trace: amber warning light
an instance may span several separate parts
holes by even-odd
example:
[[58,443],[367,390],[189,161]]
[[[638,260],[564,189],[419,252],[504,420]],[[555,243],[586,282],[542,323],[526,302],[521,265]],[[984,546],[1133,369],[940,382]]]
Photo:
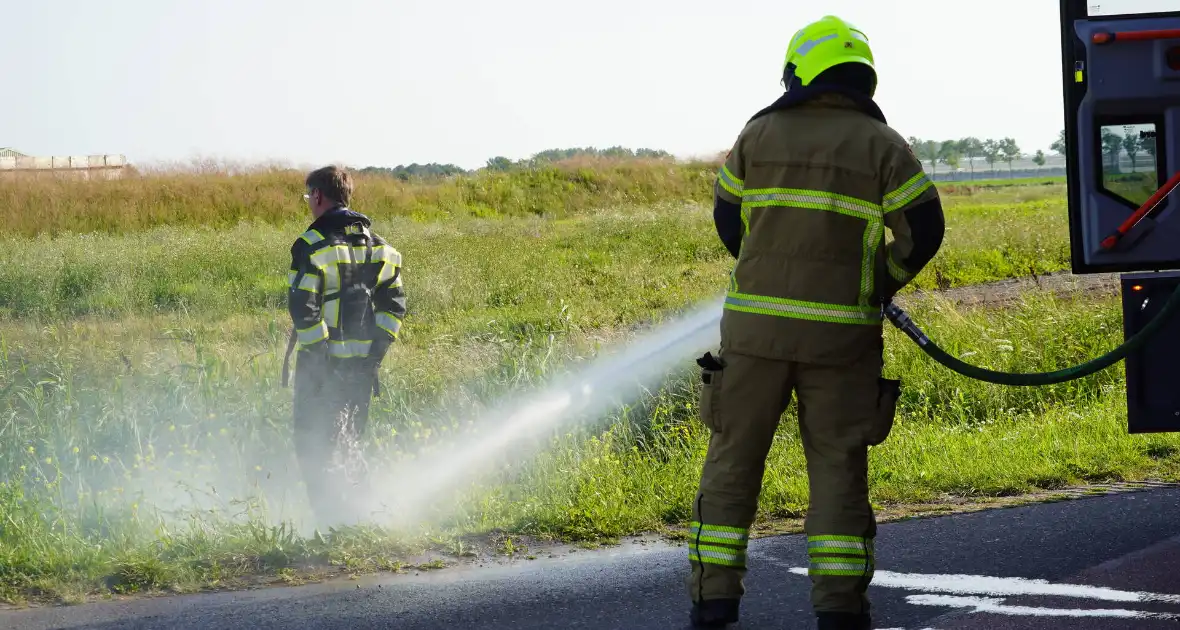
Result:
[[1132,290],[1137,292],[1142,290],[1143,289],[1142,285],[1134,285],[1130,288],[1132,288]]

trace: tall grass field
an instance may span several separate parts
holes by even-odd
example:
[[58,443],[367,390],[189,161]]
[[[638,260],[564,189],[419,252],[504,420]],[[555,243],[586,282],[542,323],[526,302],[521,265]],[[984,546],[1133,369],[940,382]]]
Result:
[[[0,600],[74,602],[111,593],[172,592],[300,579],[326,573],[437,567],[480,550],[527,555],[521,540],[595,544],[646,531],[674,536],[686,523],[708,439],[699,421],[693,356],[654,385],[603,413],[562,425],[466,477],[397,524],[380,518],[326,531],[311,529],[291,446],[291,392],[278,382],[289,324],[284,303],[290,244],[309,224],[300,173],[276,170],[237,174],[163,174],[114,181],[0,180],[0,208],[6,225],[0,250]],[[488,408],[578,368],[723,291],[732,261],[715,236],[709,203],[716,164],[606,160],[429,181],[360,177],[354,204],[403,255],[409,310],[403,334],[382,365],[383,384],[363,446],[367,460],[406,465],[427,457],[446,457],[450,443],[476,429]],[[887,327],[887,373],[904,381],[895,433],[870,455],[873,502],[902,511],[909,505],[1012,495],[1094,481],[1175,477],[1180,468],[1180,438],[1125,435],[1122,365],[1077,381],[1044,388],[1008,388],[970,381],[931,362],[910,341]],[[925,331],[956,356],[996,369],[1039,371],[1065,367],[1098,355],[1122,341],[1119,305],[1110,295],[1027,293],[1015,306],[958,305],[939,291],[1069,268],[1063,183],[1033,180],[943,189],[948,228],[944,249],[901,299]],[[765,476],[758,526],[768,528],[800,518],[808,506],[805,470],[793,409],[784,418]],[[407,480],[388,475],[380,480],[394,495]]]

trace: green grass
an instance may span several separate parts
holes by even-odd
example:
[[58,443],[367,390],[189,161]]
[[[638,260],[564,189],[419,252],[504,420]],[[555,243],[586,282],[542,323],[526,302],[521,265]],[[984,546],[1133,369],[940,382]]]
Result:
[[1036,186],[1063,186],[1066,182],[1067,177],[1059,175],[1051,175],[1015,178],[1003,177],[986,178],[981,175],[975,179],[970,179],[969,174],[965,174],[966,179],[955,181],[938,181],[939,187],[954,192],[961,189],[974,187],[984,189],[1004,188],[1015,186],[1021,187]]
[[[54,178],[0,178],[0,216],[5,226],[5,234],[25,237],[47,234],[132,233],[155,227],[231,227],[241,222],[285,223],[306,213],[302,196],[305,173],[277,168],[249,170],[231,175],[219,172],[175,173],[141,176],[133,174],[115,181],[82,181]],[[505,172],[488,171],[451,178],[403,181],[378,175],[357,175],[353,208],[382,220],[400,217],[423,222],[469,217],[571,217],[587,211],[624,205],[683,202],[710,203],[719,161],[676,162],[663,159],[574,159],[539,167]],[[1064,177],[939,182],[948,194],[1044,184],[1060,186]]]
[[[280,525],[279,516],[297,517],[300,507],[288,437],[289,392],[275,388],[276,344],[242,320],[210,324],[175,321],[192,332],[192,343],[156,346],[147,333],[163,322],[148,320],[112,336],[97,323],[6,338],[4,377],[15,381],[4,402],[4,484],[1,491],[0,580],[7,599],[35,596],[75,599],[86,593],[162,588],[191,589],[257,573],[282,578],[312,563],[352,571],[396,568],[422,549],[454,550],[466,534],[495,532],[570,540],[597,540],[684,524],[707,441],[696,415],[691,372],[680,372],[656,390],[592,424],[556,431],[535,455],[496,467],[425,507],[419,518],[432,526],[425,531],[363,527],[318,535]],[[1180,440],[1173,436],[1128,437],[1123,433],[1121,366],[1072,383],[1043,388],[1006,388],[968,381],[929,362],[911,342],[888,330],[888,374],[902,378],[905,387],[894,436],[873,452],[873,497],[879,505],[930,501],[946,493],[970,497],[996,496],[1087,481],[1176,475]],[[466,428],[466,421],[497,396],[563,372],[597,342],[591,335],[571,334],[550,348],[508,345],[508,353],[491,351],[470,340],[464,348],[446,348],[430,364],[393,362],[390,392],[376,404],[371,457],[406,460]],[[1121,334],[1116,301],[1089,298],[1073,303],[1032,295],[1021,307],[1004,311],[952,310],[935,297],[923,298],[909,309],[933,338],[957,355],[993,368],[1025,371],[1055,369],[1088,358],[1116,344]],[[796,426],[789,411],[770,459],[761,506],[762,518],[797,518],[806,506],[806,482]],[[471,376],[421,375],[453,362],[465,363]],[[203,336],[218,328],[230,334],[214,341]],[[119,353],[139,358],[127,372]],[[193,364],[190,370],[176,370],[178,360]]]
[[[660,205],[589,211],[562,220],[532,217],[421,222],[399,216],[377,218],[374,228],[403,253],[410,312],[414,320],[408,334],[466,333],[472,328],[455,322],[501,320],[508,315],[542,333],[559,324],[550,317],[565,303],[576,327],[621,326],[721,288],[732,261],[716,238],[709,206],[669,202]],[[38,317],[56,320],[86,315],[112,317],[169,312],[203,313],[213,316],[274,310],[283,306],[290,245],[308,223],[299,218],[275,225],[258,222],[220,229],[209,227],[162,227],[123,235],[103,234],[8,239],[0,251],[0,317]],[[1069,268],[1068,229],[1061,189],[1004,188],[984,194],[946,197],[948,231],[941,254],[917,279],[914,287],[956,286]]]
[[[420,563],[424,548],[460,557],[491,532],[592,543],[684,523],[705,448],[691,372],[679,369],[659,387],[601,417],[556,431],[423,508],[416,527],[375,524],[316,534],[294,524],[306,514],[290,448],[290,392],[277,384],[288,321],[283,306],[288,247],[306,224],[276,191],[292,185],[274,174],[233,181],[232,187],[280,179],[257,221],[244,224],[217,202],[203,215],[192,198],[231,200],[243,194],[167,179],[151,193],[173,205],[135,202],[147,215],[96,213],[93,234],[8,235],[0,260],[0,598],[77,600],[89,594],[234,585],[254,574],[289,583],[317,570],[389,570]],[[393,202],[372,205],[377,229],[404,253],[410,312],[403,340],[390,352],[366,447],[374,461],[405,462],[437,452],[501,396],[533,387],[588,360],[606,344],[625,343],[638,327],[722,292],[731,262],[714,235],[710,209],[656,184],[631,183],[618,174],[599,197],[521,188],[521,181],[491,177],[517,205],[488,217],[443,204],[418,215]],[[1169,436],[1127,438],[1120,425],[1121,366],[1076,382],[1038,389],[1003,388],[964,380],[934,364],[890,328],[887,369],[906,383],[897,428],[891,440],[873,452],[874,499],[893,504],[930,500],[946,493],[972,497],[1004,495],[1075,482],[1176,474],[1176,441]],[[945,195],[949,227],[944,250],[914,284],[919,288],[949,287],[1068,268],[1067,232],[1060,185],[972,189]],[[928,295],[908,309],[933,338],[956,354],[996,369],[1049,370],[1085,360],[1116,344],[1121,335],[1117,303],[1103,298],[1068,304],[1033,295],[1019,309],[959,311]],[[796,518],[807,503],[797,430],[787,421],[772,453],[762,504],[763,518]],[[178,214],[175,226],[156,226],[169,211]],[[521,553],[516,544],[502,540],[488,546]],[[200,224],[210,217],[224,219],[220,229]]]
[[950,198],[946,212],[946,233],[943,246],[938,255],[916,279],[909,288],[931,289],[964,286],[1006,278],[1049,273],[1068,270],[1070,266],[1068,220],[1060,189],[1032,189],[1008,188],[985,194]]

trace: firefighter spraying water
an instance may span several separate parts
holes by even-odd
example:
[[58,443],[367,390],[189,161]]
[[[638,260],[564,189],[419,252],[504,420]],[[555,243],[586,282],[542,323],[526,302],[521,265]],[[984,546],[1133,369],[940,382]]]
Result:
[[[1005,385],[1042,385],[1080,378],[1127,358],[1130,430],[1180,430],[1180,397],[1175,386],[1180,343],[1180,273],[1124,276],[1125,344],[1082,365],[1044,374],[1007,374],[972,366],[941,350],[891,298],[932,259],[943,241],[943,215],[933,184],[873,100],[877,76],[870,41],[861,29],[830,15],[797,31],[789,44],[784,63],[784,96],[748,121],[719,173],[715,199],[719,235],[737,260],[721,320],[721,357],[703,357],[702,421],[713,431],[689,534],[691,618],[696,627],[721,627],[739,620],[748,541],[771,440],[792,395],[797,399],[810,493],[806,522],[813,606],[820,630],[867,630],[872,627],[866,591],[873,577],[875,520],[867,497],[867,448],[888,438],[901,383],[882,378],[881,322],[887,318],[939,363],[968,377]],[[1172,194],[1180,183],[1180,81],[1180,6],[1168,13],[1102,14],[1102,5],[1062,0],[1061,13],[1073,267],[1075,272],[1156,270],[1180,268],[1180,195]],[[1100,130],[1115,123],[1152,137],[1161,158],[1143,200],[1120,195],[1101,160]]]
[[[689,356],[710,349],[699,360],[701,420],[711,435],[689,533],[687,584],[694,626],[721,627],[739,620],[746,552],[770,442],[793,396],[797,401],[810,490],[806,528],[814,613],[821,630],[871,629],[867,591],[875,569],[875,520],[868,498],[867,449],[888,439],[902,383],[883,378],[883,323],[887,318],[935,361],[968,377],[1002,385],[1040,385],[1076,379],[1126,360],[1130,432],[1180,431],[1180,388],[1176,388],[1180,335],[1180,273],[1133,273],[1123,277],[1125,344],[1085,364],[1044,374],[1007,374],[969,365],[938,347],[891,299],[934,258],[943,241],[943,217],[937,188],[873,99],[877,85],[876,62],[865,32],[831,15],[798,30],[788,43],[782,76],[785,93],[747,122],[717,176],[714,214],[718,236],[737,261],[722,304],[710,304],[524,401],[491,411],[476,436],[437,457],[390,474],[397,487],[373,491],[367,509],[410,513],[504,453],[578,415],[600,414],[644,385],[655,383]],[[1180,10],[1113,14],[1083,0],[1061,0],[1061,12],[1070,224],[1074,273],[1180,270],[1180,174]],[[366,391],[332,399],[333,409],[368,396],[375,367],[405,314],[397,261],[377,270],[368,284],[385,302],[373,302],[377,326],[363,329],[365,348],[381,347],[359,363],[356,379]],[[1102,158],[1101,129],[1115,125],[1135,130],[1156,143],[1158,159],[1148,192],[1139,198],[1120,193]],[[306,346],[348,344],[347,331],[315,320],[319,302],[304,318],[298,340]],[[319,291],[325,266],[356,259],[323,261],[298,253],[312,265],[296,268],[290,295]]]

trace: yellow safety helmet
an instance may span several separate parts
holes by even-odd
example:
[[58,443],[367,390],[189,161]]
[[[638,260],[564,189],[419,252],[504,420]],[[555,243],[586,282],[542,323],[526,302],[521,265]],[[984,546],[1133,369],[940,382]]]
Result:
[[784,61],[784,85],[789,89],[793,78],[797,77],[802,85],[807,86],[822,72],[836,65],[847,63],[863,63],[875,71],[874,58],[866,35],[850,23],[837,17],[829,15],[804,27],[795,34],[788,47]]

